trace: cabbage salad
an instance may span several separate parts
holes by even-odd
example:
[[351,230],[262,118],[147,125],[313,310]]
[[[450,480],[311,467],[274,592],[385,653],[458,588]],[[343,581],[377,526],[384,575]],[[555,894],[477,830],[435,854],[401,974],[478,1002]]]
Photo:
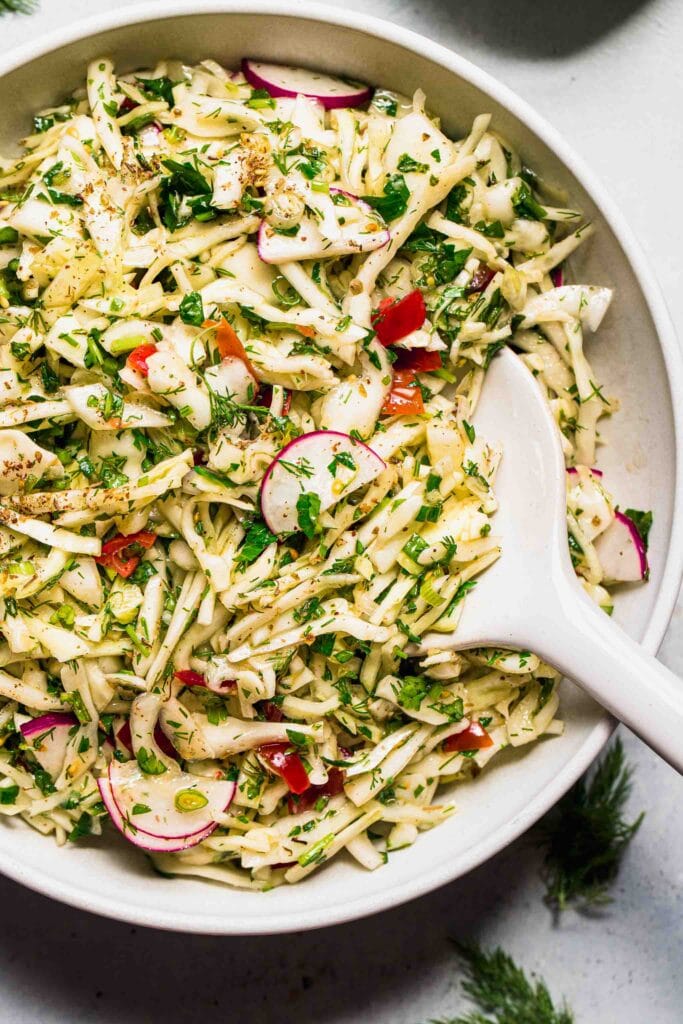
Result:
[[594,466],[600,419],[617,408],[596,379],[584,353],[584,333],[596,331],[611,300],[609,289],[565,282],[565,262],[592,229],[550,192],[482,115],[455,141],[445,135],[419,90],[412,98],[303,70],[246,60],[237,74],[208,59],[194,68],[167,60],[146,71],[121,76],[104,57],[88,66],[86,83],[68,102],[37,114],[21,155],[0,161],[0,810],[63,843],[101,834],[108,819],[164,873],[193,875],[258,891],[301,880],[343,850],[370,871],[455,811],[452,783],[472,780],[499,751],[558,734],[558,673],[529,651],[451,650],[465,600],[476,600],[477,577],[497,559],[495,473],[502,453],[477,434],[473,417],[489,363],[509,343],[534,373],[558,423],[567,460],[568,529],[575,570],[600,606],[612,605],[606,583],[645,577],[646,514],[619,512]]

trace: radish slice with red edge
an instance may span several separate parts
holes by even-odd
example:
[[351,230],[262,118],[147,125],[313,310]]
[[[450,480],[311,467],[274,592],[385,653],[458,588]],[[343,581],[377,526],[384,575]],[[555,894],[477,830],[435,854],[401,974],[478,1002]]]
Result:
[[[264,520],[273,534],[280,535],[306,529],[305,506],[323,512],[358,489],[372,482],[385,468],[385,462],[368,446],[344,433],[333,431],[317,431],[298,437],[282,449],[265,473],[261,488],[261,507]],[[306,496],[313,500],[301,501]]]
[[372,88],[362,83],[342,79],[297,67],[261,62],[246,58],[242,62],[242,71],[247,81],[253,88],[264,89],[273,97],[285,97],[294,98],[300,94],[319,101],[325,108],[330,109],[359,106],[369,101],[373,92]]
[[133,821],[127,821],[120,812],[113,795],[111,785],[107,777],[102,777],[97,780],[98,787],[104,804],[114,825],[123,836],[134,845],[150,852],[180,852],[198,844],[213,833],[215,825],[203,831],[181,840],[175,839],[165,839],[140,832]]
[[72,730],[79,725],[78,719],[71,713],[54,712],[43,715],[22,724],[19,729],[30,750],[42,768],[54,779],[60,774],[64,765],[68,743]]
[[132,821],[137,831],[147,836],[168,840],[185,840],[200,834],[210,833],[216,826],[216,816],[228,808],[233,798],[236,786],[234,781],[212,779],[183,772],[165,772],[160,775],[145,775],[135,761],[123,763],[112,761],[109,767],[109,781],[116,806],[126,821]]
[[595,550],[603,570],[606,582],[634,582],[646,579],[649,570],[645,544],[633,520],[617,509],[614,519],[610,525],[594,542]]
[[344,197],[345,205],[338,205],[339,215],[343,220],[338,220],[339,236],[336,240],[325,237],[315,218],[310,215],[302,218],[295,235],[281,234],[265,220],[261,222],[258,235],[258,255],[263,262],[273,264],[370,252],[389,244],[391,234],[371,206],[357,196],[337,188],[330,187],[329,194]]

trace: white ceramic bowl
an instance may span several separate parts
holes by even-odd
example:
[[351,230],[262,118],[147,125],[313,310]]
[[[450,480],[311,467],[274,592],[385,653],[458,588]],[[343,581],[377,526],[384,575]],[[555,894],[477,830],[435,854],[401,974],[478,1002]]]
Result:
[[[613,491],[625,505],[656,510],[651,549],[652,581],[619,594],[616,616],[653,653],[662,638],[675,601],[682,572],[681,461],[681,415],[671,397],[683,394],[681,357],[670,320],[655,282],[622,218],[592,176],[553,129],[506,88],[456,54],[416,34],[365,16],[302,4],[259,2],[220,3],[187,0],[130,7],[80,24],[0,59],[0,152],[26,132],[32,112],[82,85],[87,60],[108,53],[124,71],[152,64],[158,57],[173,56],[192,62],[211,56],[232,67],[245,55],[314,66],[412,93],[418,85],[426,91],[430,109],[442,117],[447,132],[465,133],[475,114],[491,110],[495,126],[520,150],[526,162],[568,192],[571,202],[597,224],[597,234],[574,263],[577,280],[614,286],[617,298],[590,354],[600,379],[622,400],[622,410],[606,428],[610,442],[601,459]],[[0,870],[25,885],[76,906],[130,922],[170,929],[218,934],[269,933],[318,927],[364,916],[414,898],[474,868],[531,826],[589,766],[612,730],[612,720],[570,684],[564,685],[562,706],[566,735],[502,757],[475,783],[457,790],[460,812],[372,874],[340,858],[300,885],[257,895],[189,879],[166,880],[152,874],[143,855],[115,837],[89,848],[70,845],[61,850],[20,821],[0,828]]]

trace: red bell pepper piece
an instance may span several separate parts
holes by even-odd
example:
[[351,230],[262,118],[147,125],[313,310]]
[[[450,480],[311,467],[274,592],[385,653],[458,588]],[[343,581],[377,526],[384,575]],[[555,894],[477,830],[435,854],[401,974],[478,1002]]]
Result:
[[126,560],[122,559],[117,555],[106,556],[108,561],[98,560],[99,564],[103,564],[115,570],[118,575],[125,579],[129,578],[133,573],[139,564],[140,560],[139,556],[132,556]]
[[127,359],[127,364],[130,368],[139,373],[144,377],[148,377],[149,371],[147,364],[147,358],[157,352],[157,346],[153,344],[147,344],[136,347],[130,354]]
[[133,573],[140,562],[140,555],[134,554],[127,558],[123,557],[127,549],[133,545],[137,545],[148,550],[156,541],[157,535],[150,531],[141,531],[127,536],[119,535],[106,542],[102,547],[102,552],[100,556],[95,556],[96,563],[115,570],[120,577],[127,578]]
[[216,342],[221,358],[235,357],[241,360],[253,377],[258,378],[241,341],[231,325],[226,319],[222,317],[221,321],[207,320],[201,325],[205,328],[216,328]]
[[449,737],[445,740],[443,748],[445,752],[460,752],[472,750],[484,749],[493,745],[493,741],[490,736],[482,726],[476,722],[472,722],[468,728],[456,734]]
[[394,374],[391,390],[385,399],[381,412],[386,416],[420,414],[424,413],[424,404],[421,392],[415,381],[415,373],[411,370],[397,370]]
[[331,797],[339,794],[343,791],[345,775],[343,769],[331,768],[328,773],[328,781],[320,785],[312,785],[302,794],[298,795],[292,794],[288,799],[288,808],[290,813],[299,813],[310,809],[321,797]]
[[309,789],[310,783],[307,772],[301,759],[297,753],[292,751],[292,745],[288,743],[274,743],[258,747],[258,753],[266,762],[271,771],[280,776],[286,783],[291,793],[300,794]]
[[406,349],[397,348],[394,350],[398,356],[393,366],[394,371],[401,370],[409,370],[414,372],[412,373],[427,372],[442,369],[442,361],[440,353],[435,351],[428,351],[424,349]]
[[550,274],[551,280],[555,288],[563,286],[564,280],[564,276],[562,264],[550,270]]
[[206,679],[204,675],[192,670],[180,670],[175,672],[174,673],[174,677],[186,686],[189,687],[206,687]]
[[423,295],[419,290],[415,290],[399,300],[385,299],[380,302],[377,312],[372,316],[372,325],[382,345],[389,346],[422,327],[426,318],[426,309]]
[[[201,673],[191,670],[180,670],[173,673],[175,678],[188,687],[208,687],[206,677]],[[229,690],[235,688],[236,684],[234,680],[224,680],[219,684],[220,689]]]
[[112,555],[124,550],[134,544],[137,544],[146,550],[152,547],[158,536],[151,531],[143,531],[145,530],[129,535],[118,535],[106,542],[102,547],[102,556]]

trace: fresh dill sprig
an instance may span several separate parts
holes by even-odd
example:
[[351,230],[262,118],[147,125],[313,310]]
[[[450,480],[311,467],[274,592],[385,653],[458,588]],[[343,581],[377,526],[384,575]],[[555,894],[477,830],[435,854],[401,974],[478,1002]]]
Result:
[[541,980],[530,981],[522,969],[500,947],[488,952],[473,944],[456,943],[456,949],[465,966],[466,977],[462,984],[463,990],[481,1012],[470,1012],[464,1016],[431,1022],[431,1024],[573,1024],[573,1015],[565,1005],[556,1009],[545,983]]
[[0,16],[6,13],[15,13],[28,14],[32,13],[36,10],[38,5],[37,0],[0,0]]
[[631,789],[632,768],[627,764],[621,740],[617,739],[598,764],[590,777],[579,780],[550,813],[541,827],[541,845],[545,848],[544,871],[547,904],[558,914],[571,903],[582,909],[603,905],[610,901],[609,888],[617,876],[624,853],[643,820],[643,812],[631,824],[625,821],[623,814]]

